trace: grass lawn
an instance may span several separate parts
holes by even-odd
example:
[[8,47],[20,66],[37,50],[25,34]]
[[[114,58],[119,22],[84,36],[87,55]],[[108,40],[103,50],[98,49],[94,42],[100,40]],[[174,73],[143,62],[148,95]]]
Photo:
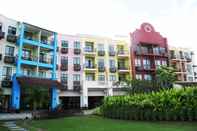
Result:
[[9,130],[1,125],[4,123],[0,123],[0,131],[7,131]]
[[[27,122],[25,125],[30,131],[36,131],[39,129],[44,129],[44,131],[197,131],[197,122],[148,122],[132,121],[128,121],[116,120],[108,119],[96,116],[83,116],[79,117],[69,117],[57,119],[41,120],[35,120]],[[20,121],[19,124],[25,126]]]

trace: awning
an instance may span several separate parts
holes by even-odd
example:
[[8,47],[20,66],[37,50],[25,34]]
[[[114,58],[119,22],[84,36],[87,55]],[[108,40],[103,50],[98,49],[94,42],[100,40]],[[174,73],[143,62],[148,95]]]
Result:
[[21,84],[23,86],[38,87],[50,88],[55,87],[59,89],[64,89],[64,88],[63,84],[62,84],[56,80],[54,80],[43,78],[32,77],[20,76],[22,77],[17,77],[17,79],[20,85]]

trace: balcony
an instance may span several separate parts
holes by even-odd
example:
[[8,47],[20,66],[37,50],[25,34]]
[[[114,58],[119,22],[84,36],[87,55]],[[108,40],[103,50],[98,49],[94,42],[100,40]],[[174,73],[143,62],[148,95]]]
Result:
[[38,59],[36,56],[22,56],[22,58],[23,60],[34,61],[36,62]]
[[170,58],[171,59],[176,59],[176,56],[175,55],[171,55]]
[[114,51],[109,51],[109,56],[115,56],[116,54],[116,52]]
[[4,63],[11,64],[15,64],[15,56],[4,56]]
[[7,41],[12,43],[16,43],[17,39],[17,36],[16,35],[8,34],[7,37]]
[[62,64],[60,68],[62,72],[63,71],[67,71],[68,69],[68,64]]
[[143,69],[143,67],[141,66],[135,66],[136,71],[142,71]]
[[80,71],[81,69],[81,65],[79,64],[74,64],[74,71]]
[[73,90],[76,91],[80,91],[81,89],[81,85],[80,81],[73,81]]
[[192,62],[192,58],[188,56],[185,56],[185,58],[187,61],[188,62]]
[[1,83],[1,87],[11,88],[12,86],[11,76],[5,76],[2,81]]
[[120,57],[129,57],[129,52],[126,50],[118,50],[117,54],[119,58]]
[[92,66],[88,65],[85,65],[85,70],[84,68],[85,71],[94,72],[96,71],[96,65],[90,65]]
[[85,55],[89,56],[93,57],[91,56],[96,56],[96,50],[92,48],[85,48],[84,51]]
[[68,81],[66,80],[61,80],[61,82],[64,88],[62,89],[64,90],[68,90]]
[[116,71],[116,67],[110,67],[110,71],[111,73],[115,73]]
[[5,34],[5,32],[0,31],[0,40],[4,38]]
[[74,49],[74,54],[79,55],[81,53],[81,49]]
[[68,48],[61,48],[61,53],[63,54],[67,54],[68,52]]
[[104,72],[105,71],[105,67],[103,66],[98,66],[98,71],[100,72]]
[[98,56],[105,56],[105,51],[101,50],[99,51],[98,52]]
[[52,64],[52,59],[48,58],[47,60],[47,58],[43,59],[45,58],[40,58],[39,61],[41,63],[48,64]]
[[123,66],[119,66],[118,69],[119,72],[129,72],[129,71],[128,67]]

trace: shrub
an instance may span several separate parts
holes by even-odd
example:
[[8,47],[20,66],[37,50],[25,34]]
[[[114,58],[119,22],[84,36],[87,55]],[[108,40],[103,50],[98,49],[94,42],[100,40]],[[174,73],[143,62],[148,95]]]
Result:
[[144,120],[188,120],[192,121],[193,120],[197,120],[197,88],[193,87],[187,87],[189,88],[163,90],[159,92],[155,92],[140,94],[136,94],[125,96],[110,96],[105,98],[104,101],[103,105],[101,106],[102,114],[106,117],[118,119],[123,119]]

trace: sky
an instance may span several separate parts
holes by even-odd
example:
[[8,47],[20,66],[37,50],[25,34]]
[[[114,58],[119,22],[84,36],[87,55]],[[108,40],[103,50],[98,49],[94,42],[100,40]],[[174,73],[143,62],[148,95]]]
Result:
[[1,7],[0,8],[0,14],[4,15],[17,20],[26,22],[51,30],[64,34],[88,34],[95,35],[112,37],[116,35],[127,35],[131,32],[140,27],[143,22],[147,22],[153,25],[156,31],[160,32],[163,36],[167,37],[169,45],[190,48],[193,50],[196,55],[196,63],[197,61],[197,0],[0,0]]

